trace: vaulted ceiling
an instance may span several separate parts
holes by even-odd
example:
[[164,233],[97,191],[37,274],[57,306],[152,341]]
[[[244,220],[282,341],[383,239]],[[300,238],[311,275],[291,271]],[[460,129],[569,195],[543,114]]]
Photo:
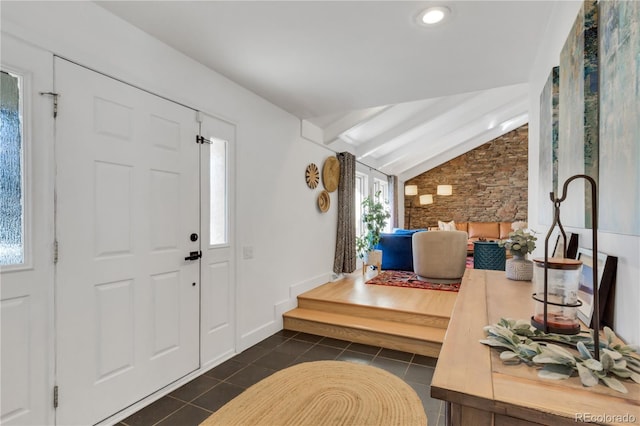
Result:
[[[445,1],[149,1],[97,2],[104,8],[162,41],[300,118],[304,135],[337,151],[348,149],[363,163],[404,180],[423,172],[528,122],[528,76],[538,50],[538,41],[545,30],[556,1]],[[448,20],[431,28],[417,24],[415,18],[423,9],[434,5],[449,7],[451,14]]]

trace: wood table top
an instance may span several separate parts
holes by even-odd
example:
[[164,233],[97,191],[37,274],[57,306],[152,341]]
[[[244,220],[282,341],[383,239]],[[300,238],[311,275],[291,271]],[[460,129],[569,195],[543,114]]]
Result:
[[640,385],[627,380],[623,381],[629,392],[625,394],[613,390],[601,384],[588,388],[583,386],[577,376],[566,380],[547,380],[538,377],[536,368],[525,365],[506,365],[500,360],[498,351],[480,343],[485,337],[483,326],[496,323],[502,318],[529,320],[534,310],[532,283],[527,281],[514,281],[507,279],[503,271],[479,270],[471,269],[465,274],[431,384],[432,397],[494,413],[528,420],[543,424],[568,425],[587,418],[598,424],[640,424]]

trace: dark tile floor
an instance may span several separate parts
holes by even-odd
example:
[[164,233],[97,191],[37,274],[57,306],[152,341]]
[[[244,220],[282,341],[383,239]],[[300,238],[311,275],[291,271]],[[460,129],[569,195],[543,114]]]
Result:
[[444,402],[430,398],[430,384],[435,365],[436,359],[420,355],[376,347],[308,334],[282,330],[207,372],[122,421],[119,426],[149,426],[154,425],[186,426],[197,425],[206,418],[251,385],[279,370],[301,362],[324,360],[340,360],[376,366],[399,376],[414,389],[422,401],[430,426],[444,426]]

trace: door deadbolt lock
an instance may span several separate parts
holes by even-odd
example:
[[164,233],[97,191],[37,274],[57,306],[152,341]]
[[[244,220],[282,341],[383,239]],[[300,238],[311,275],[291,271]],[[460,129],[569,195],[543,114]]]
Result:
[[197,241],[198,239],[198,234],[196,233],[192,233],[190,236],[190,240],[193,242]]

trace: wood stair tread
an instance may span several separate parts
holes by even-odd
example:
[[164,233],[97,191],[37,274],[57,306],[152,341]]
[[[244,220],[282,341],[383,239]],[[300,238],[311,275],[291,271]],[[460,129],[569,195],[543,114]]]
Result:
[[311,297],[303,295],[299,295],[297,298],[300,305],[309,302],[313,303],[315,302],[319,303],[340,305],[350,307],[356,307],[374,310],[378,310],[388,312],[395,312],[399,314],[403,314],[434,317],[441,318],[450,318],[450,311],[442,310],[445,312],[431,313],[426,313],[420,310],[417,310],[385,306],[375,306],[365,303],[359,303],[335,300],[328,300],[317,297]]
[[298,308],[357,317],[375,319],[389,321],[402,324],[412,324],[425,327],[430,327],[446,329],[449,321],[449,316],[435,315],[428,313],[404,310],[391,307],[366,305],[366,304],[349,303],[332,300],[324,300],[317,298],[307,298],[298,296]]
[[285,318],[294,318],[300,320],[309,321],[346,327],[414,339],[424,341],[442,343],[447,329],[390,321],[386,320],[362,317],[300,308],[296,308],[283,314]]

